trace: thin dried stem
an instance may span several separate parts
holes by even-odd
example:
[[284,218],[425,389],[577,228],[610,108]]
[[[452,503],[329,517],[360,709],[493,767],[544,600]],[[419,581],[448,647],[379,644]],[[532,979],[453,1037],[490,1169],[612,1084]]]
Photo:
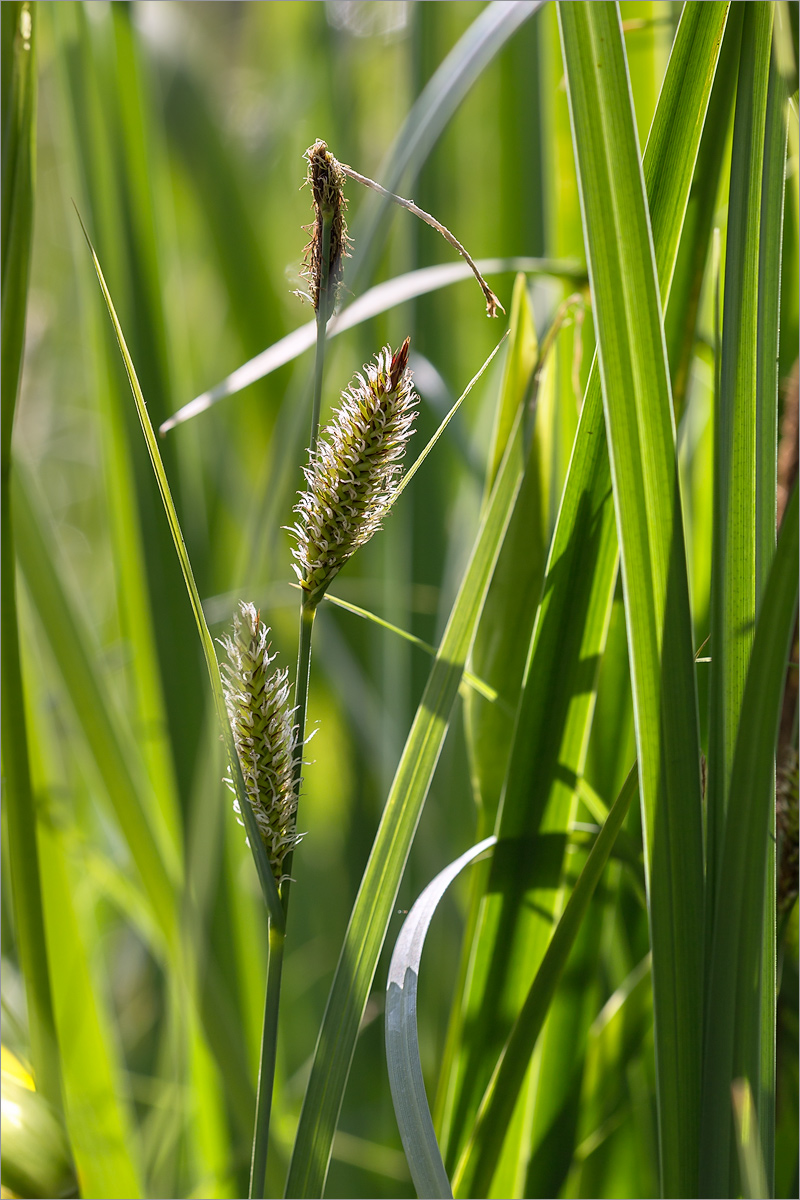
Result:
[[498,309],[505,314],[504,308],[483,277],[471,255],[452,233],[441,222],[414,203],[391,192],[346,164],[338,163],[339,168],[344,174],[404,208],[425,222],[440,233],[458,252],[465,260],[470,267],[486,299],[487,313],[490,317],[496,317]]

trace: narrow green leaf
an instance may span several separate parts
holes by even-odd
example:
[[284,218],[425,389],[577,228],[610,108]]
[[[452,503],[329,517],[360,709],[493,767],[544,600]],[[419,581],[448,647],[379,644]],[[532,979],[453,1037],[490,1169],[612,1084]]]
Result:
[[454,1176],[454,1188],[462,1195],[475,1196],[488,1195],[497,1160],[501,1152],[507,1129],[529,1061],[552,999],[593,894],[638,786],[638,777],[635,764],[595,842],[557,925],[519,1015],[511,1031],[481,1104],[475,1125]]
[[796,617],[798,584],[798,494],[795,488],[784,518],[778,544],[759,613],[744,693],[731,773],[728,814],[719,866],[717,899],[709,971],[705,1049],[702,1142],[704,1148],[701,1184],[703,1195],[731,1196],[730,1166],[732,1127],[730,1088],[736,1078],[758,1078],[760,1054],[759,1037],[760,995],[755,983],[761,950],[770,823],[774,806],[774,755],[791,637]]
[[506,333],[465,388],[461,395],[448,412],[431,438],[405,474],[399,484],[386,511],[390,510],[398,500],[439,440],[447,426],[475,385],[483,375],[509,334]]
[[[756,507],[756,613],[760,608],[768,572],[774,556],[777,513],[777,471],[780,301],[783,240],[788,91],[787,80],[777,66],[781,36],[780,22],[776,19],[768,87],[762,189],[759,258],[758,359],[758,385],[756,439],[757,502]],[[762,955],[760,1032],[761,1042],[760,1078],[755,1103],[765,1155],[766,1185],[770,1194],[774,1191],[776,1002],[777,975],[775,859],[775,826],[773,814],[770,822]]]
[[473,789],[480,814],[479,830],[487,831],[493,827],[513,735],[513,722],[506,713],[516,711],[524,667],[524,661],[539,595],[547,550],[547,492],[545,459],[549,460],[531,383],[540,353],[525,276],[517,275],[510,310],[510,337],[487,464],[485,488],[490,491],[511,429],[521,407],[526,404],[526,434],[533,433],[526,475],[494,574],[471,653],[471,664],[476,674],[487,678],[504,700],[504,710],[488,709],[476,696],[466,700],[465,723]]
[[151,906],[156,921],[170,949],[175,949],[177,932],[176,913],[181,874],[180,862],[164,830],[155,831],[152,822],[155,814],[147,811],[142,801],[149,788],[143,766],[113,702],[98,676],[96,652],[83,614],[62,579],[55,548],[37,508],[32,486],[24,473],[17,472],[13,492],[19,536],[18,557],[43,635],[48,643],[99,774]]
[[744,5],[733,5],[726,27],[697,157],[697,162],[675,269],[670,305],[665,315],[665,327],[676,419],[679,423],[683,411],[696,344],[697,318],[715,215],[718,209],[719,187],[735,98]]
[[131,1153],[134,1146],[132,1115],[122,1099],[121,1064],[109,1028],[108,1016],[98,1002],[99,994],[90,969],[85,939],[86,925],[81,923],[74,904],[75,880],[65,859],[63,840],[56,830],[48,829],[40,834],[49,949],[54,981],[54,998],[62,1054],[65,1100],[65,1116],[82,1195],[138,1197],[144,1195],[140,1175]]
[[703,873],[699,741],[691,624],[671,399],[657,273],[668,265],[654,249],[637,143],[618,14],[611,5],[562,3],[559,11],[590,275],[621,558],[631,663],[652,945],[662,1188],[665,1195],[685,1196],[697,1192],[703,987]]
[[314,1197],[322,1194],[330,1159],[331,1146],[358,1032],[404,868],[441,749],[484,598],[523,475],[522,440],[519,422],[510,442],[424,692],[395,775],[352,912],[320,1032],[293,1153],[286,1188],[286,1196]]
[[[762,194],[762,175],[773,12],[771,4],[745,6],[733,141],[725,277],[719,408],[715,416],[714,524],[712,559],[711,658],[707,813],[709,913],[710,926],[717,895],[718,865],[724,836],[735,741],[755,626],[756,611],[757,529],[764,530],[765,519],[758,511],[764,503],[763,485],[757,484],[757,430],[760,423],[758,375],[759,255]],[[768,564],[774,537],[774,497],[768,549],[759,554]],[[770,437],[775,438],[774,402]]]
[[16,936],[27,997],[32,1059],[37,1088],[58,1113],[62,1103],[60,1072],[45,937],[34,804],[31,787],[17,616],[15,544],[10,486],[12,471],[12,433],[22,367],[34,207],[36,108],[36,48],[34,10],[30,3],[7,3],[2,10],[3,73],[2,86],[2,347],[0,354],[1,427],[0,432],[0,511],[2,554],[2,602],[0,606],[2,705],[2,752]]
[[136,407],[191,603],[205,658],[217,715],[227,752],[228,763],[267,909],[272,923],[279,929],[284,928],[284,917],[275,882],[247,795],[229,721],[226,712],[220,672],[199,596],[155,436],[133,363],[96,254],[81,220],[82,226],[128,376]]
[[[163,247],[159,244],[154,186],[158,177],[159,121],[147,121],[150,97],[144,81],[129,10],[124,7],[91,10],[82,4],[49,7],[48,12],[58,39],[53,66],[62,80],[59,102],[60,133],[72,143],[77,180],[64,181],[71,191],[77,182],[81,210],[88,213],[99,252],[118,290],[117,303],[128,315],[127,338],[155,424],[166,417],[173,389],[169,314],[164,307],[162,278]],[[127,440],[126,478],[109,487],[113,532],[127,523],[135,528],[142,557],[119,551],[120,613],[126,635],[135,638],[143,665],[155,659],[163,702],[160,715],[166,718],[171,769],[186,807],[195,771],[204,703],[202,672],[170,533],[152,484],[151,466],[142,452],[130,453],[138,444],[138,420],[129,401],[127,378],[107,336],[98,355],[103,380],[101,405],[109,414],[104,451],[110,463],[122,455],[116,443],[121,437]],[[186,457],[180,465],[173,444],[161,449],[172,484],[186,486]],[[191,530],[196,567],[201,559],[206,529],[199,521]],[[132,681],[146,707],[150,699],[140,684],[137,665]],[[133,481],[133,503],[123,504],[122,484]],[[159,617],[143,629],[141,605]]]
[[502,384],[495,413],[495,419],[486,477],[486,490],[488,495],[495,480],[518,409],[527,390],[539,356],[539,348],[532,308],[525,275],[519,272],[515,280],[509,317],[509,344],[504,367]]
[[[435,647],[430,645],[414,635],[384,620],[371,612],[326,592],[323,599],[333,605],[369,621],[393,633],[421,649],[434,658],[437,652]],[[493,704],[497,699],[497,692],[476,676],[465,670],[463,676],[464,682]]]
[[395,1112],[414,1185],[420,1197],[453,1197],[436,1139],[422,1076],[417,1027],[417,988],[421,957],[430,922],[447,889],[463,869],[495,845],[496,839],[492,836],[475,845],[440,872],[415,902],[398,935],[389,968],[386,993],[385,1030],[387,1064]]

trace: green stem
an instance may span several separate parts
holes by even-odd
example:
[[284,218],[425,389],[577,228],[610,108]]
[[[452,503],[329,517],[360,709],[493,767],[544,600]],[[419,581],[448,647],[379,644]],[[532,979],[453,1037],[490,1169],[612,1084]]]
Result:
[[252,1154],[249,1199],[264,1197],[270,1120],[277,1050],[277,1031],[285,934],[271,923],[269,933],[269,957],[256,1108],[256,1118]]
[[[283,955],[284,933],[269,922],[269,957],[252,1157],[249,1198],[264,1197],[271,1108],[276,1060],[277,1035]],[[332,305],[329,268],[332,214],[323,212],[321,259],[317,314],[317,338],[309,454],[314,452],[318,436],[325,354],[327,322]],[[299,794],[302,772],[311,654],[311,642],[316,604],[309,605],[305,596],[301,600],[297,675],[295,697],[295,711],[298,737],[293,776],[294,794]],[[291,850],[284,861],[285,876],[280,891],[285,921],[288,911],[292,856]]]

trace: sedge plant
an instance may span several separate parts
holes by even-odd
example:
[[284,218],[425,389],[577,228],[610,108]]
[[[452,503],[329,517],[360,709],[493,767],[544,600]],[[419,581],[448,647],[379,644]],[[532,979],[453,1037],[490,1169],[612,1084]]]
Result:
[[[796,1195],[797,763],[797,5],[513,2],[482,5],[250,5],[228,26],[212,6],[3,4],[3,1183],[19,1195],[725,1196]],[[284,164],[298,161],[310,129],[259,114],[285,114],[298,71],[309,128],[326,132],[305,153],[312,217],[302,285],[314,317],[300,329],[284,266],[299,220]],[[237,65],[221,108],[207,69],[210,60]],[[489,313],[510,313],[499,348],[475,300],[474,273]],[[68,197],[91,229],[99,295]],[[33,239],[27,346],[19,390],[31,228]],[[463,259],[440,263],[432,231]],[[197,30],[206,37],[202,72],[193,59]],[[396,126],[381,167],[370,154]]]

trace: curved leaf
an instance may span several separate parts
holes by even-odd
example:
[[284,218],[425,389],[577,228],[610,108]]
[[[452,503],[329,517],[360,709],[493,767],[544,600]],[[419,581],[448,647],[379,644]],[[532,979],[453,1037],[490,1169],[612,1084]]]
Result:
[[[465,262],[420,268],[379,284],[365,292],[330,320],[327,333],[328,340],[407,301],[470,278],[472,273]],[[162,436],[176,426],[198,415],[226,397],[233,395],[292,361],[316,343],[316,321],[312,320],[285,336],[242,365],[214,387],[191,400],[160,426],[159,432]],[[481,259],[477,264],[483,274],[519,272],[534,275],[542,274],[583,281],[586,277],[584,268],[578,263],[568,261],[531,258]]]
[[420,1197],[453,1197],[436,1139],[423,1081],[419,1050],[416,1011],[417,985],[421,956],[430,922],[447,889],[462,870],[497,843],[493,835],[472,847],[438,874],[415,902],[400,931],[390,963],[387,984],[385,1022],[387,1065],[396,1117],[415,1188]]

